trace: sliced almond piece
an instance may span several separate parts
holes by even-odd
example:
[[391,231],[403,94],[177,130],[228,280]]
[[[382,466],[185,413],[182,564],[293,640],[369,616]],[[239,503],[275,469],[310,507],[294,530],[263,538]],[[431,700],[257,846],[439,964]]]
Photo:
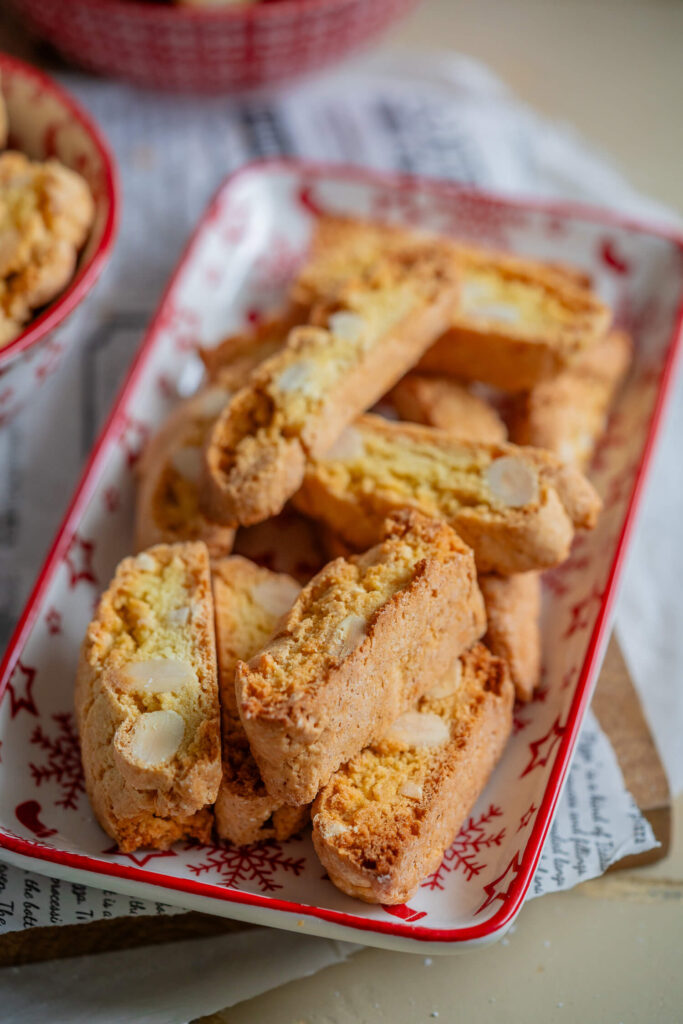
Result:
[[440,716],[432,712],[425,712],[409,711],[400,716],[392,725],[385,735],[384,741],[401,750],[439,746],[449,740],[450,732],[448,725]]
[[365,322],[360,315],[351,311],[343,311],[343,310],[330,315],[328,322],[328,329],[339,339],[353,343],[359,340],[365,328]]
[[536,469],[516,456],[502,456],[491,463],[486,470],[486,477],[488,485],[494,497],[506,505],[513,508],[520,508],[538,501],[539,495],[538,475]]
[[142,714],[132,727],[127,748],[132,761],[148,767],[159,766],[174,756],[183,741],[185,724],[181,715],[172,710],[160,710]]
[[179,627],[183,627],[187,625],[190,617],[190,608],[186,605],[171,610],[167,615],[167,620],[172,626]]
[[326,839],[337,837],[349,831],[349,825],[346,824],[340,821],[320,822],[318,817],[316,823],[321,834]]
[[146,552],[143,552],[137,556],[136,561],[138,567],[145,572],[153,572],[156,568],[156,563],[153,557]]
[[143,694],[178,692],[196,683],[197,677],[192,665],[185,661],[169,659],[152,659],[131,663],[126,668],[125,673],[131,687]]
[[251,589],[251,595],[254,602],[262,607],[268,614],[279,617],[285,614],[292,606],[301,588],[295,581],[284,576],[276,576],[270,579],[259,582]]
[[461,677],[461,664],[459,659],[446,674],[429,690],[425,696],[430,699],[444,699],[454,694],[460,685]]
[[318,390],[314,378],[314,366],[308,361],[303,360],[288,365],[275,381],[275,385],[279,391],[286,394],[299,391],[305,395],[314,396]]
[[199,397],[199,405],[201,414],[207,418],[218,417],[222,411],[232,398],[232,392],[220,387],[212,387],[206,389]]
[[343,432],[334,444],[327,452],[323,460],[346,461],[356,460],[364,455],[364,443],[361,433],[355,428],[350,426]]
[[340,661],[345,659],[365,638],[367,629],[367,623],[364,617],[354,614],[350,614],[341,621],[334,632],[331,645],[332,652]]
[[171,462],[174,468],[182,478],[194,484],[198,484],[201,477],[202,469],[202,452],[200,447],[194,446],[186,446],[178,449],[171,455]]
[[412,780],[406,780],[402,785],[399,791],[399,794],[409,798],[418,800],[422,798],[423,794],[423,787],[414,781]]

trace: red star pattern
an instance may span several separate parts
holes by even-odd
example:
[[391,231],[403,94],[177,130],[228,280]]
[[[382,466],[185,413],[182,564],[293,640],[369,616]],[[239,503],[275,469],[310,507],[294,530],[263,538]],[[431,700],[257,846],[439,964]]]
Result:
[[176,393],[174,385],[172,381],[167,375],[162,373],[157,376],[157,386],[161,395],[167,399],[172,399],[176,397]]
[[640,452],[637,459],[623,467],[610,481],[604,500],[604,507],[608,509],[629,497],[634,485],[634,478],[640,462]]
[[70,545],[64,560],[68,568],[70,576],[69,583],[71,589],[75,588],[79,582],[86,582],[92,584],[97,584],[97,578],[92,564],[95,546],[93,541],[84,540],[76,532],[72,538]]
[[510,897],[514,882],[521,868],[520,853],[517,851],[506,867],[502,874],[483,887],[486,894],[486,898],[479,908],[475,911],[475,915],[480,913],[489,906],[496,900],[500,900],[504,904]]
[[544,703],[548,694],[548,687],[542,684],[534,693],[531,700],[523,703],[516,701],[513,714],[513,734],[515,735],[522,731],[533,722],[533,717],[527,718],[522,715],[522,711],[530,709],[535,703]]
[[129,860],[138,867],[143,867],[148,864],[151,860],[177,856],[174,850],[125,853],[121,853],[116,845],[114,845],[102,851],[105,854],[116,855]]
[[529,744],[531,755],[529,762],[520,776],[521,779],[538,767],[546,766],[556,746],[559,742],[565,731],[566,726],[560,726],[560,716],[558,715],[548,732],[537,741],[531,741]]
[[51,338],[45,345],[43,351],[45,358],[35,369],[35,376],[38,381],[41,381],[54,372],[58,367],[63,351],[62,346]]
[[587,628],[591,624],[592,616],[589,612],[590,605],[595,602],[599,605],[603,599],[604,593],[604,588],[601,589],[595,584],[591,591],[573,605],[570,610],[570,619],[562,639],[567,639],[576,633]]
[[528,825],[533,815],[537,810],[536,805],[532,803],[525,813],[520,817],[520,823],[518,827],[517,833]]
[[103,502],[108,512],[113,513],[120,507],[120,494],[117,488],[113,485],[106,488],[103,494]]
[[120,443],[126,455],[127,465],[132,468],[139,458],[141,454],[149,435],[149,429],[148,425],[132,417],[128,416],[125,419],[125,425],[120,438]]
[[577,666],[574,666],[566,671],[563,676],[560,688],[562,690],[569,688],[574,683],[579,671]]
[[62,620],[61,613],[56,608],[51,607],[47,613],[45,619],[48,631],[52,636],[62,632]]
[[610,238],[604,238],[600,246],[600,256],[604,265],[608,267],[616,274],[620,276],[627,276],[630,272],[630,265],[628,261],[620,255],[614,239]]
[[8,683],[7,687],[10,697],[11,718],[15,718],[22,709],[38,717],[38,711],[33,698],[32,691],[36,676],[36,668],[25,666],[18,660]]

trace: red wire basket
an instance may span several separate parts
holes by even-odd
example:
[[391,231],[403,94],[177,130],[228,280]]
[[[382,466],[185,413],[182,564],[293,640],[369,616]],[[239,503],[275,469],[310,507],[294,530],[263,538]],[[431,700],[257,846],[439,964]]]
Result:
[[223,7],[193,7],[132,0],[11,0],[20,17],[39,35],[51,43],[65,58],[90,70],[158,89],[200,92],[236,91],[281,82],[324,67],[378,36],[393,20],[416,5],[419,0],[281,0]]

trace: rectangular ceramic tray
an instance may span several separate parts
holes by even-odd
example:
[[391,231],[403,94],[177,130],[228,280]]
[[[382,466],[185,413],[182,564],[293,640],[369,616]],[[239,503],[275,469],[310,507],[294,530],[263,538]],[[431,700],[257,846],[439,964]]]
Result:
[[[405,950],[452,952],[499,938],[513,921],[527,892],[568,768],[577,734],[597,676],[619,576],[670,379],[681,328],[683,289],[683,246],[680,238],[597,211],[512,201],[432,181],[380,176],[357,170],[278,162],[247,167],[228,179],[210,205],[176,270],[92,456],[6,655],[0,675],[0,856],[12,863],[66,879],[247,921]],[[408,906],[369,906],[339,893],[326,878],[307,838],[245,848],[180,844],[171,851],[119,855],[93,818],[83,787],[72,709],[72,689],[79,645],[101,589],[107,584],[119,559],[130,551],[135,463],[145,440],[172,405],[173,398],[197,382],[196,342],[211,344],[278,303],[305,249],[315,214],[322,210],[377,216],[585,268],[637,342],[636,361],[590,471],[606,505],[596,532],[577,537],[569,561],[544,577],[544,681],[533,703],[516,710],[514,735],[488,787],[436,873],[426,880]]]

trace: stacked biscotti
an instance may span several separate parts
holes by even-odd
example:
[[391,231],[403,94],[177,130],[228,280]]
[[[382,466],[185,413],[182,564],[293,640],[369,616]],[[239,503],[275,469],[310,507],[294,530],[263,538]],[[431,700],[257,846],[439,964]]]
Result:
[[610,328],[610,314],[580,272],[372,223],[329,216],[318,221],[308,258],[293,281],[286,308],[263,324],[202,353],[207,376],[201,389],[175,409],[140,460],[136,531],[138,555],[121,562],[85,637],[75,692],[87,787],[98,820],[124,851],[214,835],[235,845],[290,837],[313,823],[313,845],[335,886],[369,902],[403,903],[436,866],[484,788],[511,732],[513,701],[531,699],[541,674],[541,573],[565,560],[576,532],[594,527],[601,503],[583,471],[629,361],[629,339]]

